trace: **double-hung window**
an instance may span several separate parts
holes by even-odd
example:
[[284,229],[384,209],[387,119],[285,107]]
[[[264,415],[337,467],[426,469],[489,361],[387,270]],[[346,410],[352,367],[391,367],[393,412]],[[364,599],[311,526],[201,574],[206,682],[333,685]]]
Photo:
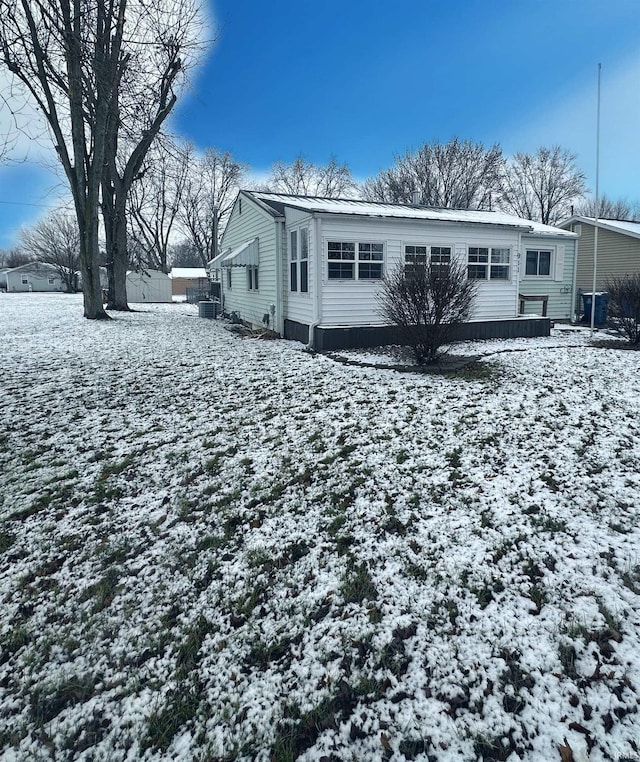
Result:
[[404,262],[405,274],[408,275],[415,273],[417,268],[422,267],[426,267],[428,263],[432,268],[436,268],[438,272],[444,272],[449,266],[451,262],[452,247],[450,246],[405,245],[404,250],[405,257]]
[[290,233],[290,250],[289,254],[290,266],[289,265],[290,273],[290,291],[294,292],[298,290],[298,231],[293,229]]
[[347,242],[329,241],[327,250],[328,268],[328,280],[355,279],[355,256],[356,244],[353,242]]
[[468,252],[468,278],[474,280],[510,280],[510,263],[511,251],[509,248],[495,247],[469,247]]
[[545,276],[547,277],[551,275],[551,262],[552,254],[551,250],[528,250],[526,251],[525,270],[525,276]]
[[308,293],[309,240],[309,232],[306,226],[290,231],[289,244],[289,287],[291,292],[295,292]]
[[358,280],[372,280],[381,279],[383,274],[384,247],[382,243],[358,243]]
[[259,290],[258,268],[257,266],[247,266],[247,286],[248,290]]
[[327,245],[327,255],[328,267],[327,274],[329,280],[378,280],[383,278],[384,272],[384,244],[373,242],[351,242],[329,241]]

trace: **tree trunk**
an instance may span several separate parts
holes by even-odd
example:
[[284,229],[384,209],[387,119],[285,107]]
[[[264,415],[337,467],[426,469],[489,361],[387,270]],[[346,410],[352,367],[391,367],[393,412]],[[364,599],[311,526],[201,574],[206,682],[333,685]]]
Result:
[[106,246],[108,257],[107,267],[108,273],[108,296],[107,309],[118,311],[129,311],[126,290],[126,276],[128,265],[127,231],[126,226],[126,197],[122,199],[115,189],[110,189],[107,178],[103,182],[103,201],[102,205],[106,236]]

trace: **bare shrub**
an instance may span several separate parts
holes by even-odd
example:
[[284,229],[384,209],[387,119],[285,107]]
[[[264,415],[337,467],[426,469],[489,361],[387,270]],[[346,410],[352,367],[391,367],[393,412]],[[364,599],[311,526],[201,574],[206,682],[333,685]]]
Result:
[[608,325],[622,335],[627,337],[630,343],[635,346],[640,345],[640,273],[621,277],[615,277],[608,280],[605,287],[609,297],[607,312]]
[[462,262],[452,259],[448,264],[436,263],[399,266],[386,277],[378,297],[379,312],[388,323],[397,326],[402,343],[410,347],[418,365],[435,363],[444,352],[442,347],[457,338],[459,326],[469,319],[476,292],[476,282],[467,278],[467,268]]

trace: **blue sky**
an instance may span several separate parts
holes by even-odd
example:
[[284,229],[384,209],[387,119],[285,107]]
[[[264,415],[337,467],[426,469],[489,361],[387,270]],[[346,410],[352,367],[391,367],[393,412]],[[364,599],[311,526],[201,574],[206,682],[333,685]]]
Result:
[[[506,154],[558,143],[576,153],[592,189],[595,183],[595,134],[597,63],[602,62],[601,192],[640,200],[640,3],[636,0],[408,0],[356,2],[329,0],[317,4],[299,0],[210,0],[218,40],[172,119],[172,129],[203,149],[211,145],[231,152],[258,173],[266,173],[275,160],[291,161],[300,153],[313,162],[325,163],[332,154],[349,164],[356,178],[363,179],[390,165],[395,155],[430,140],[446,141],[454,136],[501,145]],[[32,164],[0,169],[0,247],[13,245],[18,226],[32,222],[44,209],[23,204],[51,205],[59,185],[52,173]]]

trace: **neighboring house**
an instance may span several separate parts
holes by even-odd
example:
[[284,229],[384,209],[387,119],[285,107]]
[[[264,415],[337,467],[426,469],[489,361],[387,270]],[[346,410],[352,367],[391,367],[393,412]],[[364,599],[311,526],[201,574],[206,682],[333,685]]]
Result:
[[7,270],[3,280],[6,279],[6,289],[8,293],[19,292],[64,292],[64,285],[56,267],[47,263],[35,261],[18,267]]
[[171,285],[171,281],[168,275],[160,271],[152,270],[146,270],[142,271],[128,271],[126,277],[127,302],[132,303],[145,303],[172,302]]
[[[576,234],[499,212],[439,209],[407,205],[330,199],[241,190],[237,198],[222,238],[222,252],[211,264],[211,271],[220,270],[224,310],[255,326],[268,325],[285,337],[309,343],[319,349],[382,344],[394,341],[394,327],[385,326],[379,312],[377,299],[382,277],[396,267],[431,262],[445,264],[455,258],[464,263],[478,287],[471,321],[461,334],[469,338],[526,336],[549,334],[550,319],[570,319]],[[547,320],[538,317],[546,304]],[[521,305],[527,314],[520,317]]]
[[[609,278],[640,272],[640,222],[633,222],[622,220],[598,219],[598,243],[596,277],[596,291],[603,291]],[[593,266],[595,231],[595,219],[581,216],[574,216],[559,224],[563,228],[579,234],[576,276],[576,286],[579,291],[591,292],[593,288]]]
[[209,292],[209,280],[207,272],[204,268],[182,268],[172,268],[169,274],[171,280],[172,296],[187,296],[187,289],[202,292]]
[[11,268],[0,268],[0,291],[6,291],[7,287],[7,281],[6,274]]

